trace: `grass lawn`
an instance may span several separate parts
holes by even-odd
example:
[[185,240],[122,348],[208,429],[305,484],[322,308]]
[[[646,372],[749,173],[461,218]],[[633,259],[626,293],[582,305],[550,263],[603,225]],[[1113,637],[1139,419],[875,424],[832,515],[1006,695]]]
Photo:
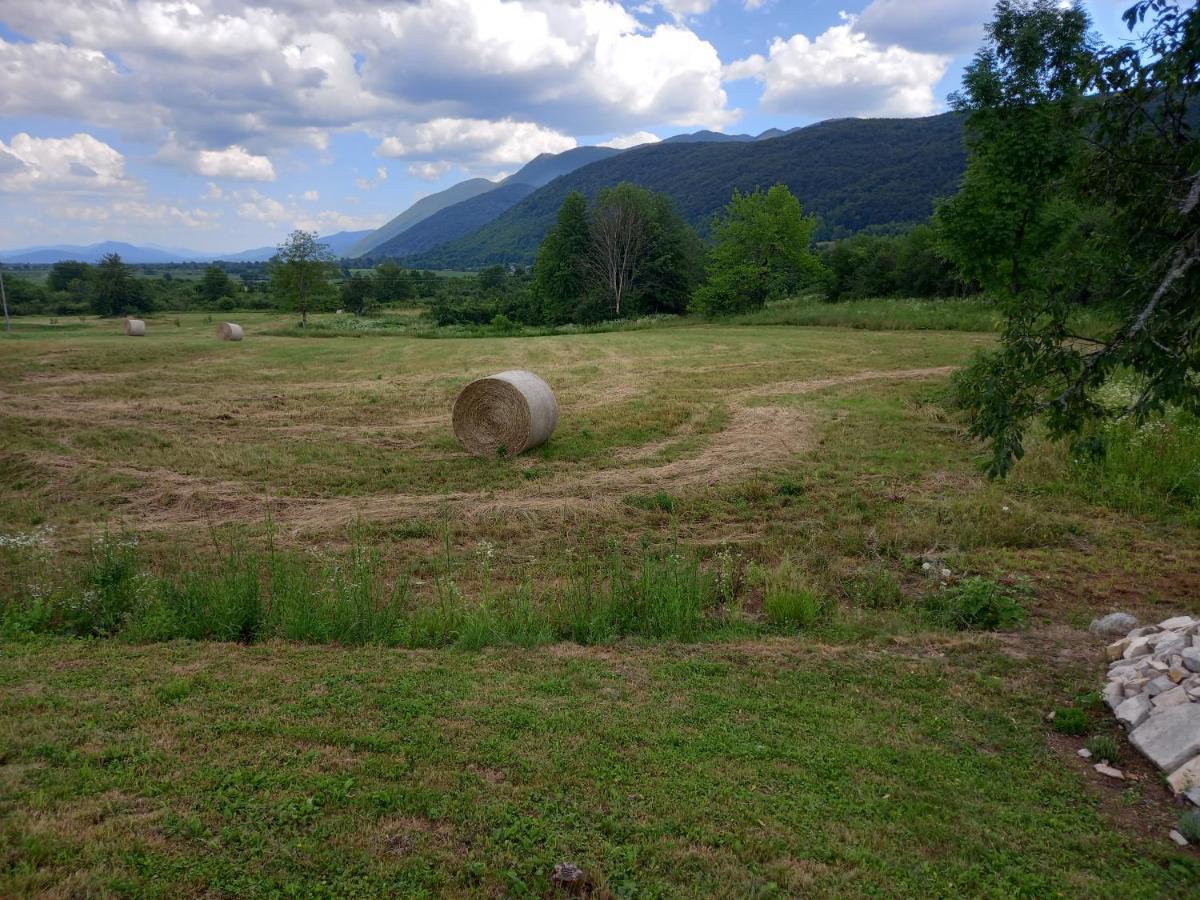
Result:
[[[1095,614],[1123,607],[1150,621],[1200,609],[1200,503],[1177,473],[1200,463],[1193,433],[1160,429],[1131,441],[1118,473],[1037,438],[1012,480],[990,483],[945,394],[952,373],[995,337],[963,328],[984,314],[867,303],[833,312],[773,314],[739,325],[688,324],[606,333],[432,340],[393,335],[291,337],[286,316],[237,313],[246,341],[218,343],[206,315],[155,316],[144,339],[124,338],[115,322],[21,320],[0,353],[0,855],[0,895],[546,895],[557,862],[577,863],[597,896],[1184,896],[1200,887],[1198,856],[1165,839],[1178,814],[1156,776],[1124,747],[1125,782],[1110,784],[1074,755],[1083,740],[1052,734],[1045,714],[1067,704],[1088,709],[1090,734],[1120,733],[1088,694],[1103,685],[1102,644],[1083,630]],[[256,576],[227,568],[246,554],[289,553],[295,582],[336,614],[342,597],[376,611],[393,598],[445,620],[431,651],[385,630],[338,632],[333,644],[286,642],[256,631],[246,643],[154,641],[147,620],[118,620],[109,638],[68,638],[64,622],[116,583],[95,552],[104,533],[132,548],[120,581],[134,610],[152,588],[189,609],[209,609]],[[693,573],[710,597],[693,642],[602,635],[583,647],[537,625],[592,560],[637,560],[642,555]],[[451,401],[470,378],[520,366],[553,384],[563,415],[548,445],[516,459],[480,460],[461,452],[448,428]],[[1011,634],[958,634],[931,627],[924,606],[978,576],[1021,599],[1028,626]],[[498,610],[528,617],[521,631],[479,627]],[[808,611],[785,622],[774,609]]]

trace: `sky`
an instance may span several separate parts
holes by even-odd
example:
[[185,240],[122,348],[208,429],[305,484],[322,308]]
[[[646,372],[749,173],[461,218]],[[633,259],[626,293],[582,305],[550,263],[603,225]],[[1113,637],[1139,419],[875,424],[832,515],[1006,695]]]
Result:
[[[538,154],[589,144],[630,146],[700,129],[752,133],[840,117],[911,117],[940,113],[979,43],[994,0],[337,0],[261,0],[261,5],[217,0],[0,0],[0,249],[109,240],[218,253],[276,244],[295,226],[328,234],[378,227],[418,199],[469,177],[502,178]],[[1119,15],[1131,0],[1090,0],[1085,4],[1101,37],[1114,42],[1127,37]]]

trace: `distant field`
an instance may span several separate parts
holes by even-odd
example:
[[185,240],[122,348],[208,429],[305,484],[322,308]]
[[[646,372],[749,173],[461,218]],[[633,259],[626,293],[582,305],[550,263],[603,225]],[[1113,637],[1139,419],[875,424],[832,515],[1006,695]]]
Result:
[[[152,316],[145,339],[124,338],[117,321],[24,319],[0,347],[0,601],[10,610],[32,602],[30,585],[62,581],[94,557],[98,537],[129,539],[146,578],[179,579],[242,552],[286,550],[351,591],[359,552],[369,552],[383,581],[404,580],[407,602],[436,612],[452,604],[530,613],[579,582],[579,567],[611,557],[696,560],[722,599],[722,625],[686,642],[634,636],[582,646],[535,630],[444,635],[433,650],[278,642],[80,640],[11,630],[0,646],[0,894],[546,894],[555,862],[577,861],[599,895],[716,896],[1182,896],[1197,887],[1197,857],[1164,841],[1174,815],[1156,778],[1129,759],[1130,781],[1104,784],[1045,723],[1054,706],[1082,703],[1097,734],[1114,730],[1084,696],[1102,684],[1099,645],[1082,630],[1095,613],[1123,607],[1150,618],[1192,611],[1200,588],[1200,533],[1193,501],[1130,475],[1120,490],[1035,436],[1029,457],[1009,483],[989,483],[945,393],[953,372],[995,339],[992,333],[891,327],[898,308],[864,305],[855,327],[688,324],[609,333],[427,340],[396,335],[283,337],[294,316],[237,313],[246,341],[217,342],[217,313]],[[555,387],[563,415],[548,445],[516,459],[474,459],[453,441],[448,414],[457,391],[472,378],[513,367],[534,369]],[[1030,627],[1008,634],[948,634],[921,618],[924,599],[977,574],[1023,596]],[[781,579],[820,605],[810,620],[780,626],[765,607]]]

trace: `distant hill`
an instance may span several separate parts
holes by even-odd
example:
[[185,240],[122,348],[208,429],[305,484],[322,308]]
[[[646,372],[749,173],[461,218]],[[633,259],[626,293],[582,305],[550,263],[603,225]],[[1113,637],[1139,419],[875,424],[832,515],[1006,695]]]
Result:
[[522,183],[506,183],[496,189],[445,208],[375,248],[369,255],[373,258],[402,258],[425,252],[460,237],[470,234],[493,220],[537,189],[534,185]]
[[556,154],[543,153],[537,156],[512,175],[503,180],[501,184],[519,183],[529,185],[535,188],[543,186],[556,178],[589,164],[618,154],[623,151],[614,148],[594,146],[582,146]]
[[476,268],[495,263],[531,263],[565,196],[575,189],[592,198],[600,189],[626,180],[669,195],[682,216],[705,234],[714,213],[727,203],[732,192],[783,183],[800,198],[806,211],[820,216],[818,240],[853,233],[872,226],[915,223],[929,217],[935,200],[954,193],[966,162],[961,115],[950,113],[922,119],[844,119],[807,126],[780,137],[746,141],[665,142],[636,148],[583,167],[544,186],[477,231],[405,260],[406,264],[423,268]]
[[[318,237],[319,242],[327,245],[332,253],[339,258],[347,256],[347,251],[356,243],[374,232],[370,229],[354,231],[345,231]],[[214,259],[227,262],[260,262],[268,260],[277,252],[277,247],[273,245],[255,248],[230,254],[208,254],[203,256],[204,259]]]
[[58,245],[26,248],[0,252],[0,261],[13,264],[41,264],[46,265],[67,260],[96,263],[108,254],[117,252],[126,263],[166,263],[195,260],[197,256],[184,254],[190,252],[169,250],[134,245],[123,242],[107,241],[89,245]]
[[746,134],[728,134],[707,130],[669,137],[660,142],[664,144],[685,143],[714,143],[747,142],[754,140],[753,136]]
[[376,247],[446,207],[494,189],[498,186],[495,182],[481,178],[474,178],[456,184],[442,191],[421,198],[384,225],[363,237],[347,248],[346,255],[354,257],[368,254]]
[[516,172],[488,190],[444,208],[386,240],[374,245],[370,251],[361,255],[374,258],[403,256],[424,251],[474,231],[491,221],[534,190],[561,176],[593,162],[621,153],[612,147],[579,147],[557,154],[541,153]]

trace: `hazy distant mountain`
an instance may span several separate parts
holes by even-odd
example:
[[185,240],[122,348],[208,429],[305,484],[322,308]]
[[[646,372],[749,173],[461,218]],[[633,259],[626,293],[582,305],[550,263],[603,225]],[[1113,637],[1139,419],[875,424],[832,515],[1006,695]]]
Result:
[[91,263],[99,262],[102,257],[110,253],[118,253],[126,263],[162,263],[190,261],[197,259],[199,255],[184,255],[187,251],[181,252],[134,245],[122,242],[107,241],[84,246],[74,245],[55,245],[0,251],[0,261],[16,264],[51,264],[67,260],[75,260]]
[[384,225],[363,237],[347,248],[346,255],[353,257],[367,255],[376,247],[446,207],[494,189],[499,185],[495,182],[481,178],[474,178],[454,185],[444,190],[420,199]]
[[549,183],[553,179],[596,161],[619,154],[621,150],[608,147],[582,146],[556,154],[544,153],[539,155],[513,174],[504,179],[500,184],[525,184],[537,188]]
[[430,250],[455,239],[473,232],[495,219],[508,209],[536,190],[534,185],[522,183],[506,183],[496,189],[466,200],[442,210],[375,248],[371,253],[372,257],[402,258]]
[[754,140],[753,136],[746,134],[728,134],[707,130],[703,130],[692,133],[676,135],[665,139],[659,143],[667,144],[690,143],[713,143],[746,142]]

